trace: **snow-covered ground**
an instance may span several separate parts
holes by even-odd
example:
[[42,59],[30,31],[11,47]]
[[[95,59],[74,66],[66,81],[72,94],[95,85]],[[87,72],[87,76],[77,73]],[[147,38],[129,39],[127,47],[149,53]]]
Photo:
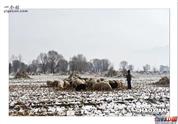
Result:
[[[132,81],[132,90],[117,90],[100,92],[98,91],[85,91],[80,92],[72,91],[62,91],[56,90],[52,88],[47,87],[43,87],[48,79],[52,81],[65,78],[68,76],[50,75],[39,75],[37,76],[31,76],[31,79],[12,79],[10,76],[9,89],[9,115],[27,115],[34,116],[39,115],[50,116],[54,115],[59,116],[141,116],[164,115],[169,115],[170,107],[170,91],[169,87],[160,87],[150,84],[159,80],[161,76],[155,75],[148,76],[144,75],[139,75],[134,77]],[[124,78],[106,78],[109,79],[115,79],[122,80],[126,83]],[[92,77],[98,78],[100,77],[93,76]]]

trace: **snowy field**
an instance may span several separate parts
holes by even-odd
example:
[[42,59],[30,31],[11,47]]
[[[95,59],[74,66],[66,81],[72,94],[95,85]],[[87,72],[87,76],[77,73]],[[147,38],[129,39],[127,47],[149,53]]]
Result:
[[[124,90],[102,91],[83,91],[79,92],[75,91],[64,91],[56,90],[53,88],[45,87],[47,79],[52,81],[65,78],[68,76],[50,75],[38,75],[36,76],[31,76],[30,75],[31,79],[14,79],[10,75],[9,84],[9,115],[12,116],[143,116],[164,115],[168,115],[170,110],[170,91],[169,87],[162,87],[151,84],[161,79],[161,75],[148,75],[150,76],[142,75],[138,75],[133,78],[132,83],[132,90]],[[108,79],[115,79],[122,80],[126,84],[125,78],[105,78]],[[91,77],[100,78],[95,76]],[[86,75],[82,77],[87,77]]]

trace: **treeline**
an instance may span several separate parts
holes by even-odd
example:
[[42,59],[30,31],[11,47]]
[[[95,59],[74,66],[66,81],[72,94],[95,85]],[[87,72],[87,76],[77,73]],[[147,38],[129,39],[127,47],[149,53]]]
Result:
[[[9,73],[15,73],[22,70],[27,72],[28,73],[35,73],[33,74],[40,73],[45,73],[43,74],[50,73],[55,73],[66,74],[71,72],[86,73],[86,72],[91,73],[106,73],[108,77],[109,76],[113,76],[118,74],[118,71],[115,70],[111,63],[108,59],[100,59],[96,58],[88,61],[84,55],[80,54],[73,56],[68,62],[63,56],[63,55],[58,53],[57,51],[52,50],[45,53],[40,53],[37,57],[37,58],[32,61],[31,64],[26,64],[23,62],[22,61],[22,57],[20,56],[17,57],[15,56],[12,57],[10,62],[9,63]],[[134,70],[134,66],[126,61],[121,61],[119,70],[120,72],[125,73],[128,69],[132,71]],[[151,71],[151,68],[149,64],[145,64],[147,65],[143,66],[143,72],[147,72]],[[162,66],[164,65],[160,66],[163,71],[169,71],[169,68],[166,66]],[[155,69],[157,68],[152,68],[152,71],[157,72],[161,70]]]
[[12,61],[9,64],[9,72],[11,73],[15,73],[21,70],[23,70],[29,73],[64,73],[71,72],[75,71],[81,73],[89,72],[94,73],[101,73],[106,71],[110,68],[111,64],[109,60],[107,59],[93,59],[89,61],[87,61],[86,57],[81,54],[74,56],[68,61],[63,57],[63,55],[58,53],[57,51],[52,50],[47,53],[40,53],[37,57],[37,58],[33,60],[31,64],[28,65],[21,61],[21,56],[17,57],[12,57]]

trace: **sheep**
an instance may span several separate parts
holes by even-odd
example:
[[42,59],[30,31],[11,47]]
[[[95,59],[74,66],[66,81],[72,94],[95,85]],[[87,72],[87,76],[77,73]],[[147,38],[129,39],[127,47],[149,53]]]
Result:
[[93,90],[102,91],[111,91],[112,89],[108,82],[102,81],[103,82],[95,83],[93,86]]
[[76,86],[75,90],[77,91],[86,90],[86,84],[80,84]]
[[62,80],[58,80],[58,84],[57,87],[63,89],[64,87],[64,81]]
[[109,80],[109,83],[112,88],[113,89],[119,88],[118,87],[118,83],[114,80]]
[[53,87],[57,87],[58,85],[58,81],[56,80],[54,80],[52,85]]
[[170,79],[169,78],[165,76],[166,77],[163,77],[157,82],[154,84],[163,85],[169,85],[170,83]]
[[51,81],[47,81],[47,86],[49,87],[53,87],[54,85],[55,84]]
[[65,80],[64,79],[64,84],[63,89],[68,90],[72,88],[69,81]]
[[47,86],[52,87],[57,87],[62,89],[64,85],[64,81],[62,80],[54,80],[53,82],[51,81],[47,81]]
[[78,85],[82,84],[85,84],[85,81],[82,80],[77,78],[78,79],[74,79],[72,82],[72,85],[75,89]]
[[116,81],[118,85],[118,89],[121,90],[127,89],[127,86],[123,85],[123,84],[122,80],[115,80],[115,83]]
[[123,88],[123,82],[121,81],[117,81],[118,85],[119,88]]
[[88,89],[92,89],[93,85],[97,83],[97,81],[95,79],[91,78],[87,81],[86,80],[86,84]]

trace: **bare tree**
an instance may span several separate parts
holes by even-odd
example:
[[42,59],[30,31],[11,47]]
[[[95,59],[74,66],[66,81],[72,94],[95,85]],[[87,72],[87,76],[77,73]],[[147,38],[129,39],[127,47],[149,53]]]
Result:
[[48,58],[46,53],[40,53],[38,57],[37,56],[37,60],[38,60],[40,65],[41,65],[42,72],[45,73],[46,73],[47,69]]
[[63,59],[62,59],[60,60],[59,60],[56,66],[57,70],[57,72],[61,72],[66,73],[68,69],[68,64],[67,60]]
[[130,64],[129,66],[128,64],[128,70],[133,71],[134,70],[134,66]]
[[55,72],[55,68],[57,64],[60,59],[64,59],[62,55],[58,54],[59,53],[53,50],[52,50],[48,52],[48,63],[50,67],[51,73],[54,73]]
[[39,61],[37,60],[33,60],[32,62],[28,67],[28,72],[38,73],[37,72],[37,70],[39,66]]
[[70,71],[73,71],[71,72],[76,71],[77,71],[81,73],[82,72],[86,72],[88,67],[86,66],[88,66],[87,62],[86,57],[81,54],[76,55],[78,56],[73,56],[70,61],[69,63]]
[[148,72],[150,70],[150,66],[151,65],[147,64],[143,66],[143,70],[144,72]]
[[10,68],[14,71],[13,72],[17,73],[16,72],[26,68],[27,64],[26,66],[25,63],[22,62],[22,55],[19,54],[18,56],[12,55],[10,59],[11,62],[12,60],[12,67]]
[[101,60],[102,68],[102,72],[107,71],[108,71],[109,65],[110,67],[110,63],[108,59],[103,59]]
[[123,76],[125,76],[127,74],[127,70],[126,70],[128,66],[128,62],[124,60],[120,62],[120,67],[122,75]]
[[120,64],[121,70],[125,70],[127,67],[128,66],[128,62],[124,60],[120,62]]
[[155,67],[153,67],[152,70],[154,73],[158,72],[157,68]]
[[87,72],[91,72],[89,73],[94,72],[94,70],[93,63],[91,61],[87,63]]
[[93,59],[92,61],[93,67],[93,71],[96,73],[101,72],[101,61],[98,59]]
[[91,61],[93,66],[93,71],[96,73],[101,73],[105,71],[108,71],[110,64],[109,60],[107,59],[98,59],[96,58]]
[[13,72],[15,72],[15,73],[20,70],[21,66],[21,62],[18,60],[13,60],[12,63]]

